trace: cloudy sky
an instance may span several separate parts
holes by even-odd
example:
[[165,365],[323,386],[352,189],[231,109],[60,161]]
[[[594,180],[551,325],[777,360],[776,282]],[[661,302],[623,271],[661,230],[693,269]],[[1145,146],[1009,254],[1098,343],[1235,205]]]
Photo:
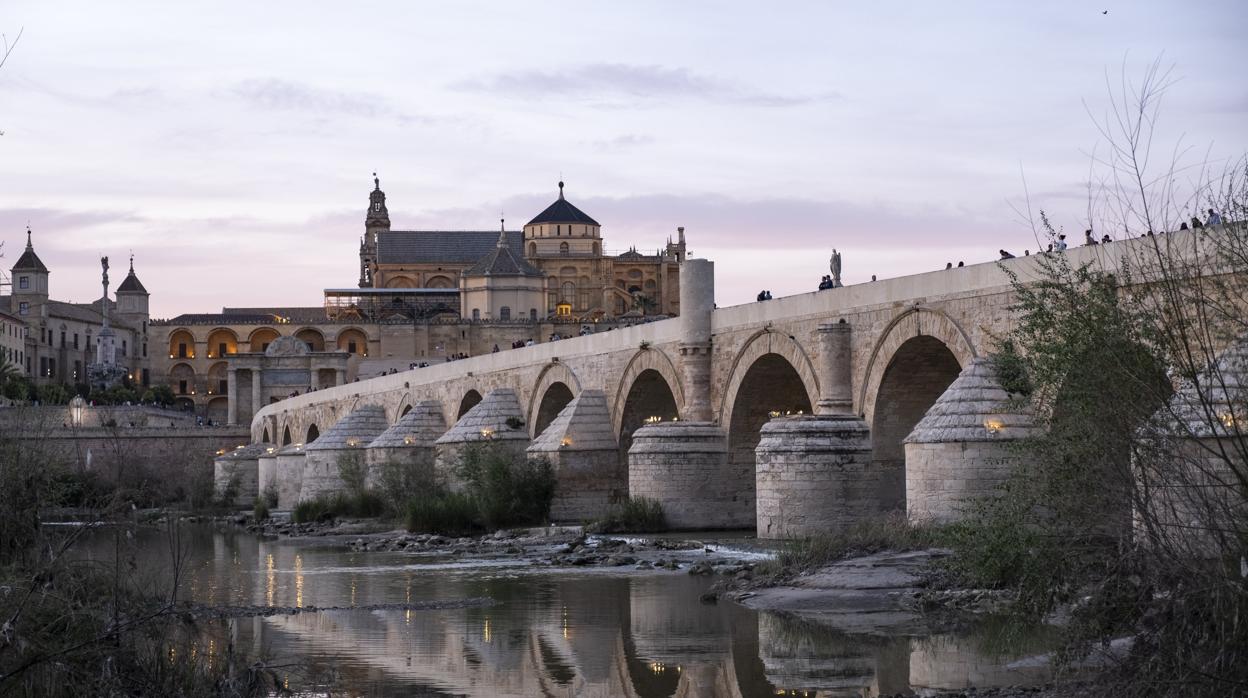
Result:
[[719,304],[746,302],[764,287],[777,296],[814,288],[833,246],[841,250],[848,283],[941,268],[946,261],[987,261],[1000,249],[1037,248],[1012,208],[1022,201],[1024,172],[1033,207],[1045,207],[1066,230],[1083,231],[1089,158],[1099,139],[1090,117],[1106,110],[1106,77],[1137,76],[1157,57],[1174,70],[1158,136],[1167,151],[1180,136],[1197,159],[1241,158],[1248,149],[1248,5],[1241,0],[1198,2],[764,2],[307,2],[121,3],[2,0],[0,33],[25,32],[0,74],[0,224],[7,266],[21,253],[28,221],[58,299],[86,301],[98,296],[98,256],[111,255],[115,269],[132,248],[157,317],[231,306],[318,305],[322,288],[355,285],[359,236],[373,170],[380,174],[395,228],[494,229],[500,212],[517,228],[550,202],[561,174],[571,200],[602,223],[607,250],[654,249],[684,225],[693,254],[716,259]]

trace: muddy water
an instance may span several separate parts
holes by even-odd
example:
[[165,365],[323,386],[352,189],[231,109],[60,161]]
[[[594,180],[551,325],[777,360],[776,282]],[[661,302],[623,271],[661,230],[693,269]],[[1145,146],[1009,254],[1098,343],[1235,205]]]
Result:
[[731,602],[701,604],[699,597],[715,578],[620,568],[573,570],[534,566],[528,559],[464,560],[445,555],[354,551],[322,541],[263,540],[251,535],[189,526],[174,547],[165,532],[141,528],[130,537],[100,530],[88,540],[89,555],[104,560],[135,555],[134,575],[147,575],[158,586],[171,568],[171,549],[184,550],[182,596],[206,604],[323,607],[451,601],[484,597],[495,601],[488,607],[429,610],[339,610],[231,620],[201,651],[220,652],[224,643],[279,666],[291,688],[315,691],[331,686],[364,695],[577,696],[871,696],[1024,683],[1037,677],[1035,669],[1007,668],[1016,657],[1000,657],[983,633],[931,634],[908,627],[905,631],[862,634],[838,630],[836,622],[755,612]]

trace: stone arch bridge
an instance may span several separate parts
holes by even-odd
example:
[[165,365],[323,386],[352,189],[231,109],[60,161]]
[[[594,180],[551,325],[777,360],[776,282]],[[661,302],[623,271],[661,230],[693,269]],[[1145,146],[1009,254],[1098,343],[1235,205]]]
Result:
[[[872,492],[842,496],[869,496],[874,510],[906,509],[905,438],[969,363],[992,350],[994,339],[1011,330],[1013,293],[1003,266],[1024,280],[1038,277],[1037,257],[1025,257],[872,282],[725,308],[713,308],[713,263],[689,259],[682,270],[681,317],[470,358],[343,385],[282,400],[261,409],[251,423],[252,440],[283,445],[310,441],[364,406],[379,406],[391,426],[416,406],[438,413],[448,430],[437,448],[452,447],[458,424],[470,425],[459,441],[493,433],[493,428],[477,428],[487,402],[513,417],[510,427],[531,452],[545,450],[554,456],[563,492],[596,490],[604,500],[628,492],[659,498],[676,527],[754,527],[764,513],[756,510],[757,449],[764,424],[792,414],[841,414],[864,423],[869,442],[853,460],[870,478]],[[1139,239],[1066,251],[1074,264],[1092,260],[1113,269],[1143,244]],[[588,516],[603,501],[555,511],[570,519]],[[571,454],[590,451],[596,455],[578,462]],[[769,534],[799,533],[783,525]]]

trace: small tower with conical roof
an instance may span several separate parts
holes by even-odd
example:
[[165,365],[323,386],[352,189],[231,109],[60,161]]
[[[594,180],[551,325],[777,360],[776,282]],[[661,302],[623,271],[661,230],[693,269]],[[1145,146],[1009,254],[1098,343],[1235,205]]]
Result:
[[128,273],[116,290],[116,303],[115,314],[118,320],[130,326],[141,334],[145,334],[145,324],[149,317],[149,294],[136,274],[134,266],[134,255],[130,254]]
[[390,223],[385,194],[380,188],[379,179],[374,171],[374,189],[370,194],[370,200],[365,221],[365,235],[361,242],[360,251],[360,271],[359,288],[369,288],[374,286],[374,277],[376,269],[377,249],[377,242],[378,234],[390,231]]
[[11,269],[13,303],[15,312],[24,317],[41,317],[45,305],[49,296],[49,270],[43,263],[33,249],[32,232],[28,225],[27,230],[27,244],[23,253]]

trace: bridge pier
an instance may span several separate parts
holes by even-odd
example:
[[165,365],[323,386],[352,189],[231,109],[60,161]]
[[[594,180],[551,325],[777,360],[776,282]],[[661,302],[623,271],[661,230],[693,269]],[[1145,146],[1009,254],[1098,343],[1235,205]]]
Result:
[[994,494],[1014,470],[1019,457],[1010,447],[1011,443],[1032,433],[1035,427],[1032,415],[1008,404],[1009,396],[998,381],[990,359],[980,357],[971,360],[922,418],[905,440],[906,510],[910,523],[949,522],[962,518],[965,508],[972,500]]
[[646,425],[636,431],[628,455],[628,490],[631,497],[643,497],[660,502],[670,529],[743,528],[749,526],[748,507],[750,503],[732,481],[724,477],[727,467],[727,447],[725,435],[716,425],[705,422],[685,422],[681,421]]
[[[383,433],[389,427],[383,407],[375,405],[367,405],[358,408],[339,420],[336,424],[305,447],[306,457],[301,482],[299,501],[308,501],[324,495],[345,493],[349,484],[362,486],[367,475],[366,446]],[[359,483],[348,483],[344,477],[359,477]]]
[[302,488],[302,480],[306,456],[303,443],[297,442],[284,447],[278,450],[275,455],[271,482],[275,482],[278,496],[277,510],[292,510],[299,501]]
[[586,389],[576,396],[534,440],[527,450],[529,457],[546,457],[553,465],[557,482],[550,514],[552,521],[569,522],[585,521],[602,515],[610,503],[628,494],[627,472],[620,462],[618,444],[615,437],[605,392]]
[[434,476],[435,442],[448,430],[440,404],[433,400],[425,400],[415,405],[392,426],[371,442],[366,449],[368,466],[368,486],[374,488],[382,484],[384,470],[388,468],[401,469],[405,482],[432,481]]
[[466,451],[471,447],[488,445],[522,457],[530,443],[527,428],[524,423],[524,414],[517,393],[509,388],[499,388],[486,394],[483,399],[462,416],[451,429],[435,441],[436,451],[434,466],[435,477],[453,491],[463,491],[465,483],[459,471]]
[[842,531],[883,511],[881,474],[871,463],[872,448],[869,428],[852,408],[851,326],[843,321],[820,324],[817,329],[820,350],[818,366],[821,390],[815,415],[773,419],[763,426],[756,452],[756,528],[759,538],[792,538]]
[[214,459],[214,488],[219,497],[226,494],[229,489],[234,488],[233,501],[226,504],[241,507],[251,507],[258,493],[259,459],[271,445],[266,443],[253,443],[223,454]]

